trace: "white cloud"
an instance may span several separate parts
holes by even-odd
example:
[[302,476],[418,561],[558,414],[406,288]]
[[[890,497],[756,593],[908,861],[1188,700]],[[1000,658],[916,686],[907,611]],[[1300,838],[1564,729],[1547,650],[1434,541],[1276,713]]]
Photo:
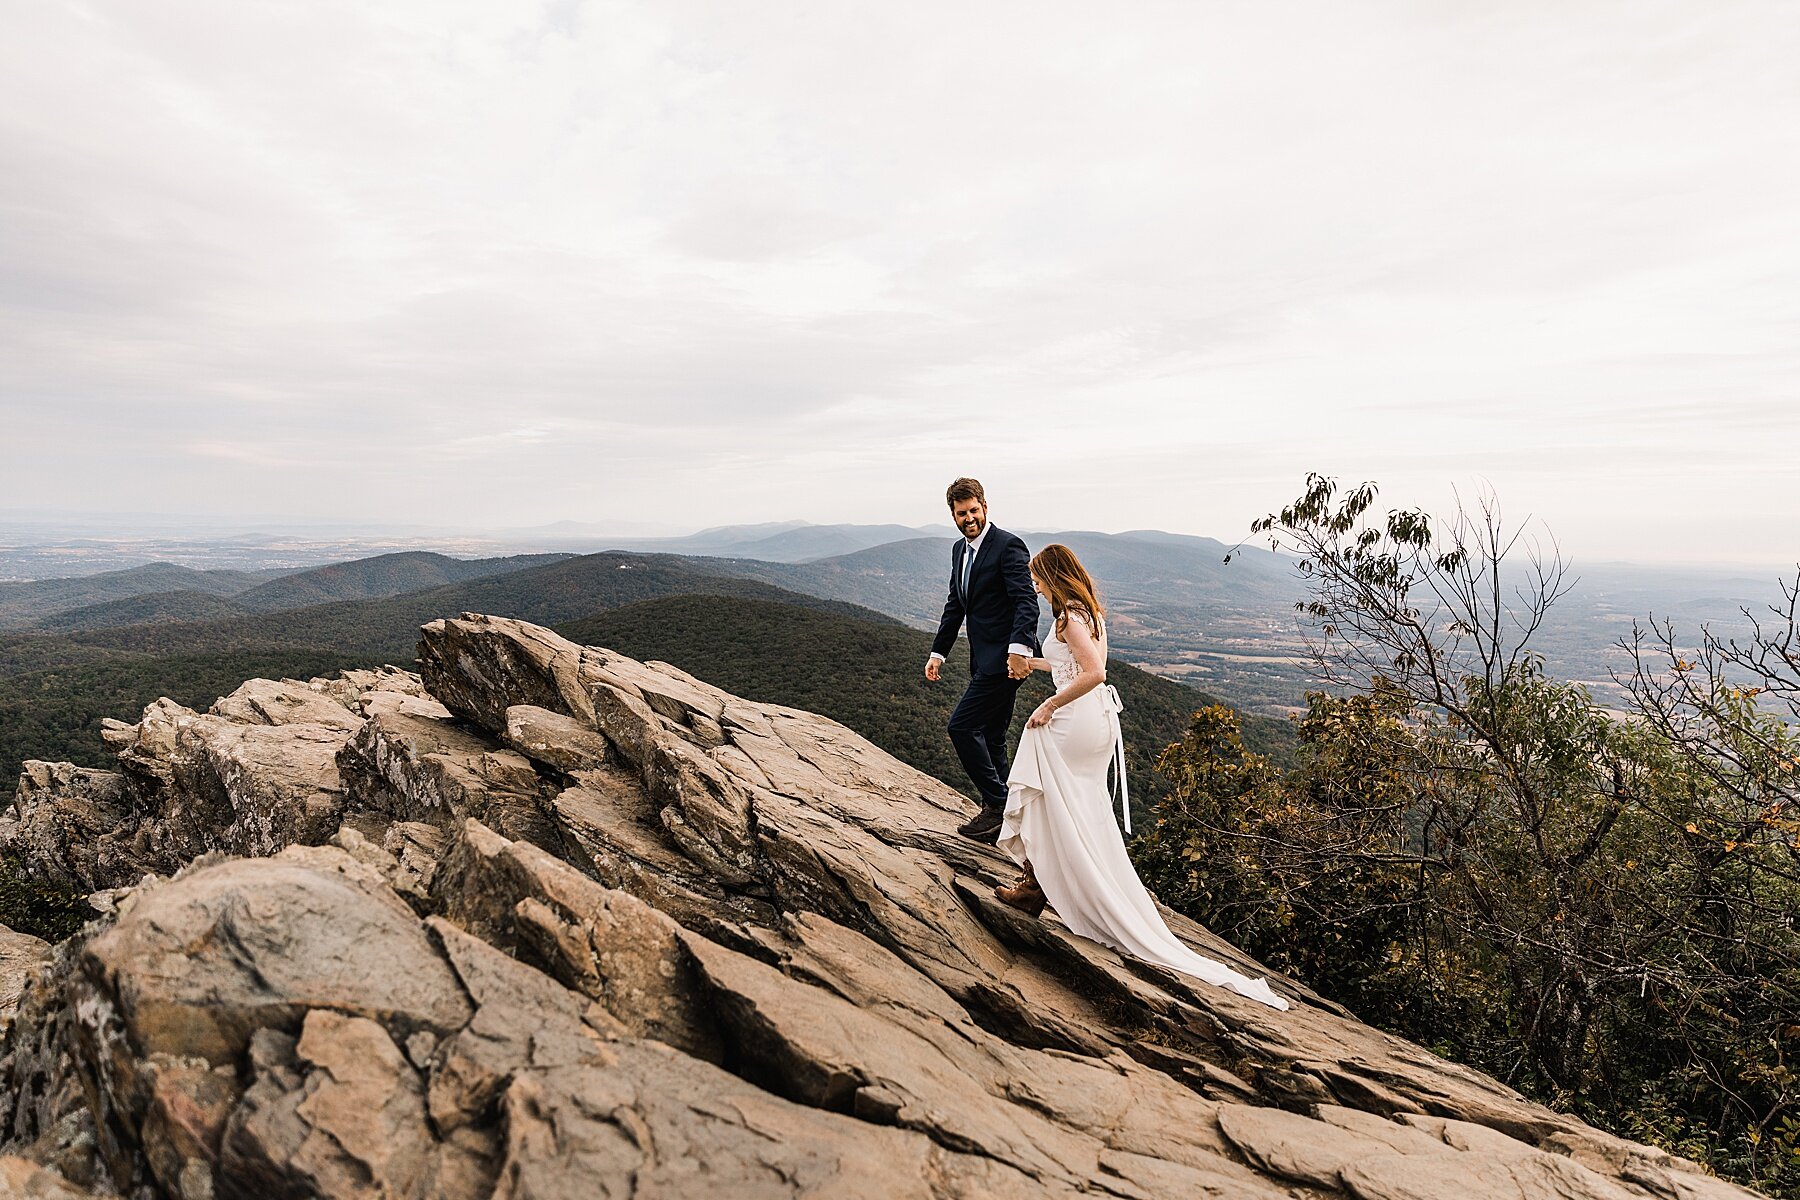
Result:
[[58,4],[15,5],[0,59],[0,405],[10,462],[0,506],[237,510],[252,487],[262,508],[326,518],[497,524],[634,516],[653,494],[658,519],[694,525],[793,516],[797,489],[829,489],[845,520],[935,520],[944,478],[976,471],[1016,524],[1178,528],[1232,539],[1315,469],[1380,480],[1398,503],[1424,502],[1485,478],[1512,510],[1537,512],[1578,555],[1783,560],[1794,557],[1800,300],[1800,13],[1787,4],[1244,5],[576,3]]

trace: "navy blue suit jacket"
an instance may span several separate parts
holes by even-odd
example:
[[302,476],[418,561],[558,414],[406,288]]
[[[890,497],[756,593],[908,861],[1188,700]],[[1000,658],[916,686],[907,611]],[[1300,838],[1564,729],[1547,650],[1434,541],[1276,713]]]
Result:
[[961,573],[968,542],[959,536],[952,547],[952,567],[948,597],[932,650],[947,657],[960,629],[966,622],[972,675],[1006,675],[1008,646],[1016,642],[1037,651],[1038,599],[1029,574],[1029,552],[1021,538],[990,524],[972,567],[966,600],[961,591]]

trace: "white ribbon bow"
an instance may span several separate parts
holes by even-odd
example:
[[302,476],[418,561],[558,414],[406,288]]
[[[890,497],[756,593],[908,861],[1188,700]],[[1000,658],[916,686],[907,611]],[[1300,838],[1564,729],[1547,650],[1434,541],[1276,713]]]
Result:
[[1125,754],[1122,730],[1118,715],[1125,709],[1116,686],[1105,683],[1102,688],[1109,698],[1115,736],[1114,763],[1116,768],[1119,805],[1125,833],[1129,834],[1132,830],[1130,816]]

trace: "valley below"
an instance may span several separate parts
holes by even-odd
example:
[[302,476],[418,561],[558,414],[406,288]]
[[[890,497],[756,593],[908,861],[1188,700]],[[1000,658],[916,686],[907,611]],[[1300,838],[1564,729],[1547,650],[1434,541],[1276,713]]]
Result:
[[[0,529],[0,575],[32,573],[32,578],[0,581],[0,707],[38,701],[36,716],[12,709],[11,743],[31,724],[51,739],[41,749],[77,754],[104,708],[141,703],[154,685],[197,703],[248,660],[216,661],[219,655],[254,656],[257,671],[291,660],[295,672],[409,659],[411,623],[450,604],[551,622],[578,620],[632,601],[686,593],[753,597],[926,631],[934,629],[944,600],[951,538],[901,526],[813,526],[792,522],[774,526],[724,527],[680,538],[608,538],[569,524],[517,533],[510,545],[490,537],[311,531],[267,535],[164,531],[108,540],[83,531]],[[1292,560],[1260,548],[1159,532],[1033,532],[1027,544],[1066,543],[1088,563],[1109,606],[1115,656],[1144,671],[1226,701],[1246,714],[1280,719],[1302,710],[1307,690],[1324,688],[1310,650],[1310,633],[1294,609],[1305,585]],[[1603,707],[1621,709],[1632,659],[1620,643],[1637,623],[1671,620],[1679,647],[1695,645],[1704,626],[1725,638],[1747,634],[1753,615],[1781,597],[1778,573],[1575,564],[1570,587],[1532,639],[1548,673],[1582,683]]]

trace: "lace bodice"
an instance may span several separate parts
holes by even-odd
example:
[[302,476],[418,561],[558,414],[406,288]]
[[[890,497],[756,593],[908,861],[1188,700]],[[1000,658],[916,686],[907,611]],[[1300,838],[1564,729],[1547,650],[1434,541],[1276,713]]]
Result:
[[[1075,680],[1081,673],[1080,664],[1076,662],[1069,647],[1057,636],[1053,625],[1049,639],[1044,642],[1044,656],[1050,663],[1052,681],[1058,691]],[[1102,621],[1100,641],[1103,663],[1106,657],[1107,647],[1104,625]],[[1081,619],[1072,615],[1071,620]]]

